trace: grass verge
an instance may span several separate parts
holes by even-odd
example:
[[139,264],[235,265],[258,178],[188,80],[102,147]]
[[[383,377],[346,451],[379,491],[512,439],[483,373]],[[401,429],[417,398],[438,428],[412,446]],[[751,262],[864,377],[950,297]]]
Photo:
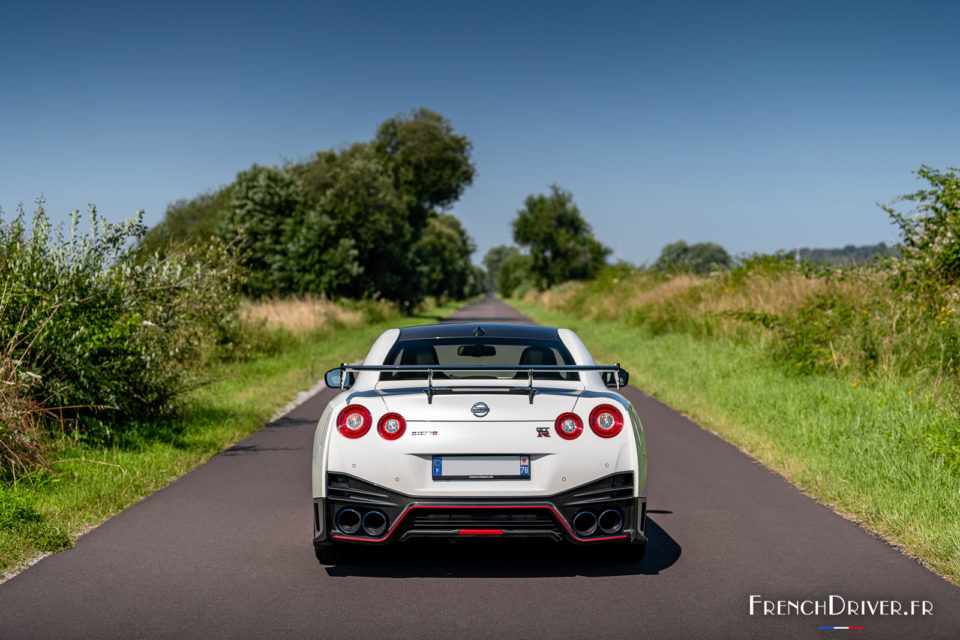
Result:
[[22,567],[39,552],[62,550],[71,546],[76,537],[199,465],[232,444],[261,428],[266,420],[293,399],[297,392],[311,387],[327,368],[362,356],[379,333],[388,328],[434,322],[456,310],[462,302],[433,308],[426,315],[392,319],[355,328],[302,335],[273,355],[241,363],[224,364],[208,372],[208,378],[220,381],[195,390],[187,401],[187,416],[184,422],[141,439],[133,446],[105,448],[80,445],[63,438],[48,458],[57,473],[35,474],[8,487],[0,483],[0,574]]
[[619,322],[583,319],[518,300],[509,302],[538,322],[575,330],[600,360],[618,360],[630,371],[632,383],[699,422],[778,472],[812,496],[927,562],[934,570],[960,585],[960,469],[946,452],[960,452],[960,437],[956,417],[933,397],[896,382],[853,382],[830,377],[792,375],[777,365],[761,347],[699,338],[683,333],[657,334]]

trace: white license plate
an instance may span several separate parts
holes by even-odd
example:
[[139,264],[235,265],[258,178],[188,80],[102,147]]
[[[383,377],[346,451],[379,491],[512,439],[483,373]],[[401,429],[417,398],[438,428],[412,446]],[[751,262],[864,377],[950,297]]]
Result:
[[529,479],[531,471],[530,456],[526,455],[490,455],[486,456],[433,456],[433,480],[472,480]]

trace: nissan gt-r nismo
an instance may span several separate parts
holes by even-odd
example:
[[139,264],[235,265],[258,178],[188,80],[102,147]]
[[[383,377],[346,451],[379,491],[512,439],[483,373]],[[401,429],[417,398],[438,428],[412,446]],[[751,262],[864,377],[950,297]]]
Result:
[[535,538],[606,548],[622,559],[639,559],[646,545],[646,453],[643,432],[634,407],[616,391],[627,382],[628,374],[617,365],[597,366],[582,341],[570,330],[517,324],[462,323],[391,329],[380,335],[361,365],[343,365],[326,373],[327,386],[341,390],[324,409],[315,434],[312,471],[314,544],[319,561],[332,564],[341,549],[379,546],[415,538],[516,537]]

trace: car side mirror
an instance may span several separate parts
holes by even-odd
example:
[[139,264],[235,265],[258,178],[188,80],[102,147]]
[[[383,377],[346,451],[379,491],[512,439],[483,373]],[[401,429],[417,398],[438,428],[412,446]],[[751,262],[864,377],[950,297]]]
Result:
[[603,380],[606,386],[610,388],[617,388],[618,386],[617,376],[619,376],[619,387],[623,387],[627,385],[629,378],[629,374],[627,370],[623,369],[619,369],[618,371],[607,371],[602,373]]
[[345,376],[343,379],[342,389],[349,389],[355,383],[355,374],[349,371],[345,372],[338,367],[327,371],[325,375],[325,383],[328,388],[341,389],[341,375]]

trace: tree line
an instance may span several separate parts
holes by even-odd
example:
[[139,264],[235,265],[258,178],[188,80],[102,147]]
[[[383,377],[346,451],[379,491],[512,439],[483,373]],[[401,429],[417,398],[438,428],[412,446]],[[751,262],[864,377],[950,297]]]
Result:
[[149,231],[140,245],[145,256],[177,245],[206,243],[213,236],[239,249],[247,275],[242,288],[250,296],[319,294],[352,298],[385,298],[409,309],[427,296],[463,298],[483,291],[483,270],[472,265],[470,257],[475,250],[474,242],[456,216],[443,212],[456,202],[475,177],[469,138],[456,132],[449,120],[433,110],[422,108],[382,121],[372,140],[315,153],[308,161],[277,167],[256,165],[238,175],[234,182],[213,192],[170,204],[162,221]]
[[[528,195],[512,224],[513,245],[493,246],[483,258],[484,269],[471,264],[475,244],[460,221],[447,211],[471,184],[477,171],[471,159],[472,143],[437,112],[422,107],[383,121],[372,139],[337,150],[321,150],[306,161],[279,167],[253,165],[221,189],[169,205],[162,221],[148,232],[140,245],[145,256],[181,244],[201,244],[214,237],[239,250],[247,274],[241,289],[249,296],[319,294],[357,299],[383,298],[409,309],[428,296],[463,299],[487,289],[505,296],[533,288],[542,290],[564,281],[594,279],[604,267],[612,251],[597,240],[570,192],[552,184],[546,193]],[[732,267],[733,259],[723,247],[713,242],[688,243],[682,239],[664,246],[657,260],[639,268],[661,273],[712,273]],[[846,247],[841,250],[799,250],[802,259],[814,262],[858,262],[871,257],[898,255],[899,247]]]
[[[596,277],[605,266],[611,250],[594,237],[591,227],[574,201],[572,193],[552,184],[547,194],[528,195],[512,224],[514,246],[502,245],[491,248],[483,258],[486,275],[485,285],[488,291],[496,291],[505,298],[530,289],[543,290],[560,283],[572,280],[588,280]],[[656,271],[705,273],[727,268],[731,265],[731,258],[724,248],[717,244],[708,242],[689,245],[682,240],[664,246],[660,256],[648,269]]]
[[[514,245],[499,245],[488,250],[483,259],[486,290],[508,297],[534,289],[542,291],[556,284],[572,280],[589,280],[596,277],[605,266],[611,251],[594,237],[591,228],[575,203],[572,193],[552,184],[547,194],[528,195],[512,224]],[[663,246],[657,259],[649,265],[634,266],[622,263],[632,269],[667,275],[679,273],[706,274],[722,272],[734,266],[734,260],[724,247],[714,242],[701,242],[689,244],[682,239]],[[837,266],[850,266],[888,258],[900,258],[904,245],[887,246],[882,242],[876,245],[846,246],[841,249],[798,249],[792,252],[782,251],[776,256],[794,258],[799,262]]]

